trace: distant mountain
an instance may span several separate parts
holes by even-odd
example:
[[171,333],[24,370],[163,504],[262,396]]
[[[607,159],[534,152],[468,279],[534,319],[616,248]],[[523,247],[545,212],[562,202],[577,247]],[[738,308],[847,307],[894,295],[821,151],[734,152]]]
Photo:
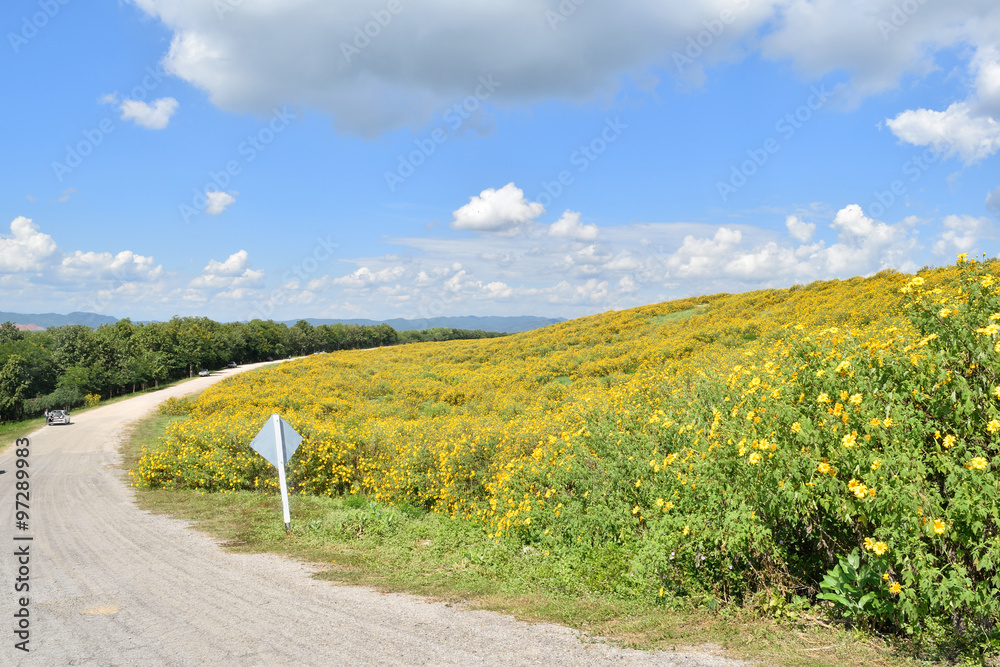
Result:
[[44,328],[48,328],[69,325],[84,325],[94,328],[104,324],[114,324],[118,318],[86,312],[74,312],[64,315],[52,313],[34,314],[27,314],[8,312],[0,312],[0,322],[10,321],[15,324],[24,325],[33,325]]
[[[441,317],[414,319],[410,320],[401,318],[381,320],[359,319],[326,319],[302,318],[314,326],[325,324],[353,324],[371,326],[386,323],[398,331],[419,330],[434,328],[447,328],[512,333],[528,331],[565,321],[561,318],[548,318],[532,316],[513,316],[509,317],[493,316],[457,316],[455,317]],[[298,320],[291,320],[283,322],[289,326],[294,325]]]

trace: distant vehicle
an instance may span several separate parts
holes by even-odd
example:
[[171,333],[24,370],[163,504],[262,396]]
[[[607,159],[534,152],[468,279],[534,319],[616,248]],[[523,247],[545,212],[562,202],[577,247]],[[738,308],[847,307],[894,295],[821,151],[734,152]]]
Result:
[[228,363],[227,367],[231,369],[233,368],[237,368],[238,366],[238,364],[234,361],[232,361]]
[[207,369],[201,369],[199,372],[199,376],[202,377],[206,377],[210,375],[210,371]]
[[269,362],[273,361],[273,358],[269,356],[267,358],[266,356],[266,361]]
[[71,424],[70,416],[69,413],[63,410],[52,410],[48,412],[47,425],[66,424]]

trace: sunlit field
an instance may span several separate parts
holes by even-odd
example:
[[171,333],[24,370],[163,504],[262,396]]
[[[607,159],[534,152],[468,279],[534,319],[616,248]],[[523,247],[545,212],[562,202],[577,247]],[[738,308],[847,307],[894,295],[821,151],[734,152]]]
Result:
[[248,446],[269,415],[277,411],[305,438],[290,467],[293,490],[310,496],[359,495],[390,505],[420,507],[474,523],[492,540],[514,540],[553,558],[578,559],[629,594],[660,601],[698,595],[717,604],[739,604],[765,591],[801,605],[821,605],[831,614],[876,632],[925,633],[968,649],[998,648],[1000,536],[1000,447],[1000,298],[994,265],[962,258],[952,267],[909,275],[886,271],[875,276],[735,295],[712,295],[597,315],[499,339],[415,344],[375,350],[324,354],[231,378],[210,388],[194,401],[169,401],[163,410],[189,417],[172,424],[160,443],[151,443],[132,471],[134,485],[145,488],[276,491],[275,470]]

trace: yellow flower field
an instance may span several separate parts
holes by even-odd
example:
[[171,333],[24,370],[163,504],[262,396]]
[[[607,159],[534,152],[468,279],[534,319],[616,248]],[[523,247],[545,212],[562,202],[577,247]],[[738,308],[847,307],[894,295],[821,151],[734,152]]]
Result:
[[878,572],[865,618],[880,628],[954,610],[955,599],[969,617],[997,620],[1000,558],[997,423],[1000,391],[999,331],[1000,307],[991,267],[962,258],[952,267],[910,275],[895,273],[743,294],[705,296],[597,315],[498,339],[442,342],[319,355],[233,378],[206,390],[160,443],[150,447],[131,474],[138,487],[216,490],[276,489],[275,472],[248,445],[272,411],[282,414],[305,438],[292,462],[291,487],[301,494],[362,494],[390,504],[411,504],[477,523],[492,537],[539,545],[555,554],[581,549],[619,550],[629,575],[647,582],[650,596],[706,590],[725,599],[739,599],[772,585],[816,592],[825,573],[854,548]]

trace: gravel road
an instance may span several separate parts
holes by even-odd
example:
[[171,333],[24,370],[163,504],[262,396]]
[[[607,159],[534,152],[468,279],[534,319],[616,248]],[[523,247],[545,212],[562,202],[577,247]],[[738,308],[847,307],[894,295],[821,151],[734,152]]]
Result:
[[[707,653],[681,652],[645,653],[589,642],[577,632],[556,625],[523,623],[499,614],[314,580],[311,566],[274,555],[237,554],[224,551],[215,540],[190,528],[187,522],[139,511],[119,467],[118,445],[127,424],[150,413],[162,400],[199,390],[231,374],[255,368],[246,366],[75,415],[71,426],[44,427],[30,436],[30,471],[29,530],[15,529],[15,447],[0,455],[0,539],[0,585],[3,591],[0,665],[480,665],[746,665]],[[16,648],[22,600],[27,597],[28,653]],[[15,592],[15,585],[28,584],[28,592]]]

